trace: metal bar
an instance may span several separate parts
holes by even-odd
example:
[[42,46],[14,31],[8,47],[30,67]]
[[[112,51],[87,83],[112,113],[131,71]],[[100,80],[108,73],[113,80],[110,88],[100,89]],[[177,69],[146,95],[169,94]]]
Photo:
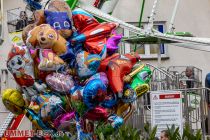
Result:
[[174,21],[177,11],[180,0],[176,0],[175,7],[174,8],[170,22],[168,32],[173,32],[174,26]]
[[148,23],[147,31],[146,34],[148,35],[152,33],[153,26],[154,16],[156,13],[155,13],[158,2],[158,0],[154,0],[154,2],[150,15]]
[[139,23],[138,27],[141,28],[142,19],[144,10],[145,0],[142,1],[142,2],[140,15],[139,22]]
[[82,1],[81,0],[78,6],[79,7],[92,14],[97,17],[101,18],[106,21],[113,22],[114,22],[118,23],[120,27],[127,29],[128,29],[128,30],[141,35],[145,34],[146,31],[135,26],[127,23],[110,15],[105,13],[94,7],[90,5],[88,5]]

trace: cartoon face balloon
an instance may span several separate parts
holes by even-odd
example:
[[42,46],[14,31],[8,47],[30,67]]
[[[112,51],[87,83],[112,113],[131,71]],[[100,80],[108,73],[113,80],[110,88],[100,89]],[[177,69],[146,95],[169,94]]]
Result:
[[20,91],[13,89],[7,89],[3,91],[2,96],[2,100],[6,108],[13,113],[19,115],[19,114],[23,114],[23,112],[25,105],[26,105],[22,95]]
[[25,46],[18,46],[14,44],[13,44],[12,48],[8,55],[7,66],[8,70],[12,73],[16,81],[21,87],[24,86],[28,87],[33,85],[34,83],[34,74],[33,61],[30,55],[30,53],[27,47]]
[[59,32],[59,34],[65,38],[69,38],[72,34],[73,30],[72,32],[72,27],[70,19],[67,13],[68,12],[57,12],[49,11],[45,11],[46,21],[49,24],[55,29]]

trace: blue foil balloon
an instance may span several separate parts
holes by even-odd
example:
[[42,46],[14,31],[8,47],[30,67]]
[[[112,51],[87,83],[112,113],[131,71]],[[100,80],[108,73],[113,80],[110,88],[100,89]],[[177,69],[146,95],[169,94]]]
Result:
[[76,59],[77,64],[77,68],[78,76],[81,78],[89,77],[96,73],[100,65],[101,59],[101,57],[99,55],[95,54],[89,54],[89,53],[85,51],[81,51],[83,52],[78,53]]
[[118,129],[124,122],[123,118],[120,117],[115,114],[113,114],[108,118],[108,122],[110,122],[110,124],[111,124],[113,128]]
[[106,87],[101,80],[97,79],[95,79],[90,81],[86,84],[86,85],[83,92],[83,101],[86,105],[89,108],[93,108],[98,105],[101,101],[103,101],[106,95],[106,89],[107,89]]
[[117,104],[118,100],[117,99],[117,95],[115,94],[109,94],[111,95],[107,95],[104,100],[101,104],[101,106],[105,107],[106,108],[111,108]]

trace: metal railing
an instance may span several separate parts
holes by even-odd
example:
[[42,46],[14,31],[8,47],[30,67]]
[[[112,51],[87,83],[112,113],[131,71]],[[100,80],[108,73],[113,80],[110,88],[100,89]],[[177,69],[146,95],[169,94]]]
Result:
[[[207,134],[210,134],[210,120],[206,118],[210,115],[208,112],[209,112],[208,106],[207,95],[208,94],[210,93],[210,89],[206,88],[191,88],[189,89],[177,89],[172,91],[181,91],[182,95],[182,99],[183,117],[184,126],[189,124],[192,133],[197,131],[198,130],[202,130],[202,134],[204,140]],[[144,129],[144,125],[147,123],[151,124],[151,115],[150,96],[151,91],[138,98],[138,100],[133,104],[137,107],[135,111],[132,115],[127,122],[129,124],[133,127],[143,130]],[[164,90],[164,93],[169,92],[173,90],[171,90]]]

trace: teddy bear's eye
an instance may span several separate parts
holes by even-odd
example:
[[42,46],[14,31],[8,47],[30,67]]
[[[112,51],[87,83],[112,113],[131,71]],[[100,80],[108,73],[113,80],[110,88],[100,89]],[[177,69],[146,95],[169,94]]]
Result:
[[53,25],[56,30],[62,29],[61,28],[60,23],[59,22],[55,22]]
[[64,27],[69,28],[70,28],[70,23],[68,21],[64,21]]
[[48,38],[53,39],[54,39],[54,35],[53,34],[49,34],[48,37]]

